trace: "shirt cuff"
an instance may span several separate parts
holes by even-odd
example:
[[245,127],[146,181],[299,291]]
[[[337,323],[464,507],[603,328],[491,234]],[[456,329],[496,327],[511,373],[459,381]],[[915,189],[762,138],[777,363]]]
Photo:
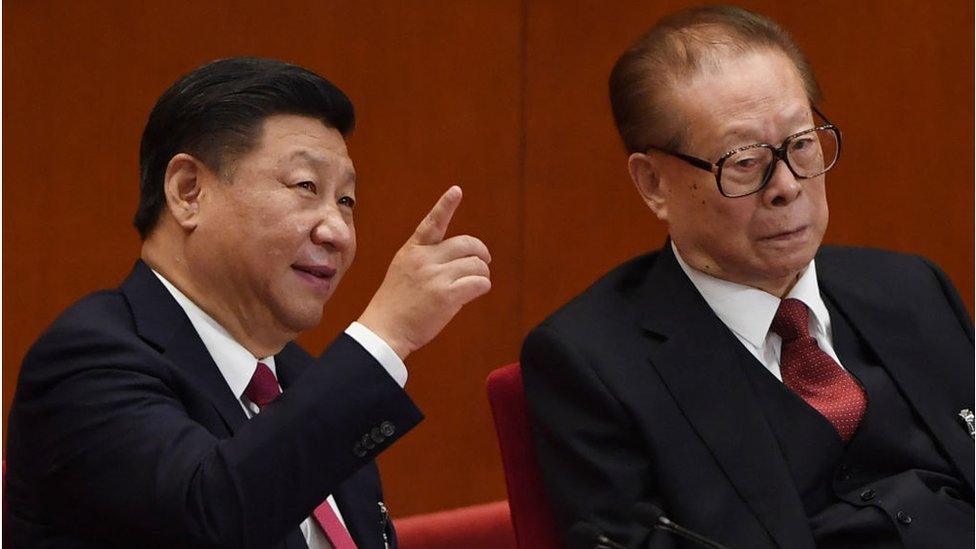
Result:
[[408,373],[404,363],[388,344],[380,337],[363,325],[357,322],[352,322],[344,332],[351,337],[376,359],[396,382],[403,388],[407,380]]

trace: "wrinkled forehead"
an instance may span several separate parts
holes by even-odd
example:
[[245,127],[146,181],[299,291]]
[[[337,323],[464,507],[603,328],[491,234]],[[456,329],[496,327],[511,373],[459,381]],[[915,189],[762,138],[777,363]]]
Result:
[[753,126],[759,132],[764,126],[797,127],[809,123],[812,117],[809,99],[799,71],[786,54],[776,49],[760,49],[742,52],[719,52],[695,71],[674,80],[667,96],[667,105],[680,141],[687,143],[705,138],[716,139],[730,132],[735,133],[740,126]]

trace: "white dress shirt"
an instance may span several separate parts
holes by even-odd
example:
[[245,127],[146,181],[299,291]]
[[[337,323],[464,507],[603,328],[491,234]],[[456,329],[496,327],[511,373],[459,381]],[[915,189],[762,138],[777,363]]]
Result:
[[[183,309],[248,418],[254,417],[260,410],[244,394],[259,361],[267,365],[277,377],[274,356],[259,358],[254,356],[231,336],[223,327],[159,273],[153,272]],[[354,322],[344,331],[366,349],[386,370],[402,388],[406,384],[407,371],[403,362],[384,340],[358,322]],[[301,523],[300,528],[310,549],[332,549],[332,545],[313,517],[308,517]],[[345,523],[332,495],[328,495],[327,501],[345,527]]]
[[[689,266],[683,259],[672,240],[671,246],[679,265],[716,315],[733,333],[748,351],[760,361],[778,380],[782,381],[779,359],[782,339],[769,329],[782,299],[759,289],[719,279]],[[831,325],[828,311],[820,294],[816,272],[815,261],[811,261],[786,297],[801,300],[809,309],[809,332],[816,340],[820,348],[843,367],[833,348]]]

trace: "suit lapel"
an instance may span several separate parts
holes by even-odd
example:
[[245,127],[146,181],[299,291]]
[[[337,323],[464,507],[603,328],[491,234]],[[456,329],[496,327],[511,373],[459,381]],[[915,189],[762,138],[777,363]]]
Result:
[[921,320],[907,310],[900,309],[889,299],[874,299],[871,288],[858,286],[851,276],[841,276],[818,262],[818,273],[822,289],[872,350],[941,447],[972,489],[974,482],[972,464],[974,452],[972,440],[964,431],[952,403],[937,396],[944,394],[924,366],[937,358],[927,355],[932,346],[920,345],[909,337],[919,333],[918,324]]
[[[190,379],[193,386],[205,394],[221,419],[229,435],[233,434],[247,419],[245,413],[183,310],[146,264],[138,260],[133,270],[121,287],[132,309],[138,334],[157,349]],[[287,389],[313,363],[312,359],[294,343],[289,343],[276,357],[276,369],[282,388]],[[282,542],[282,546],[291,549],[308,549],[300,530],[296,526]],[[345,510],[342,515],[348,520],[346,513],[355,518],[355,513]],[[355,532],[351,529],[354,539],[359,540]],[[341,510],[344,505],[337,499]]]
[[792,548],[813,547],[812,536],[806,525],[807,519],[789,471],[774,435],[745,376],[736,346],[741,344],[714,314],[680,268],[668,242],[660,254],[647,278],[642,307],[646,312],[642,324],[648,334],[648,357],[698,435],[708,447],[734,487],[779,546]]
[[275,357],[275,367],[279,383],[284,391],[299,379],[302,373],[314,363],[313,359],[294,342],[289,342]]
[[192,380],[193,387],[205,393],[231,435],[246,419],[244,412],[183,310],[147,265],[140,260],[121,287],[131,307],[138,334],[156,348],[177,368]]

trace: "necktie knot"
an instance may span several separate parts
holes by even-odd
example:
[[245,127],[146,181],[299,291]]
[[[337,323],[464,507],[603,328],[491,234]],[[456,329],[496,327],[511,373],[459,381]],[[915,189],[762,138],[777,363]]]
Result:
[[781,301],[778,309],[772,321],[771,330],[782,338],[783,342],[790,342],[802,337],[809,337],[809,331],[808,325],[809,319],[809,310],[803,302],[794,298],[789,298]]
[[256,369],[249,383],[243,394],[252,402],[260,408],[264,408],[268,404],[278,397],[280,393],[276,377],[269,367],[263,363],[258,362]]

